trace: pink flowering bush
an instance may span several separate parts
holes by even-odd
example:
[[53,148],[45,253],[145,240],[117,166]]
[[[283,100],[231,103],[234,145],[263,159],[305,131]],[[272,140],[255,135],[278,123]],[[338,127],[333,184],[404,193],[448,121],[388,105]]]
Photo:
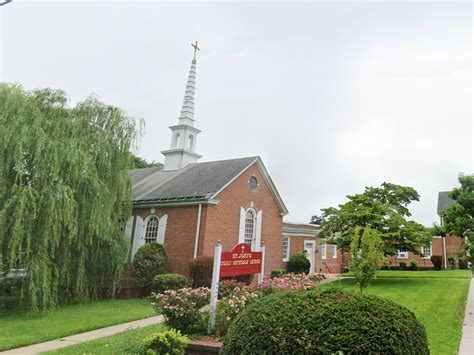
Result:
[[259,288],[264,294],[268,294],[278,290],[290,290],[303,291],[308,290],[316,286],[320,279],[318,274],[309,275],[303,274],[294,274],[290,273],[282,276],[268,279],[266,279],[260,284]]
[[220,300],[217,307],[216,326],[216,335],[221,336],[225,335],[230,325],[243,309],[247,305],[254,299],[256,299],[261,293],[259,289],[246,286],[237,286],[231,291],[226,293],[228,295]]
[[234,279],[225,279],[220,282],[219,289],[219,299],[225,298],[229,296],[234,293],[236,288],[242,289],[246,287],[246,285],[244,282],[238,281]]
[[205,328],[204,314],[200,309],[210,302],[210,289],[203,287],[194,289],[190,288],[185,288],[177,290],[168,290],[161,294],[154,294],[156,302],[151,304],[165,317],[165,324],[171,328],[177,329],[186,334],[190,334],[195,332],[199,332],[200,328]]

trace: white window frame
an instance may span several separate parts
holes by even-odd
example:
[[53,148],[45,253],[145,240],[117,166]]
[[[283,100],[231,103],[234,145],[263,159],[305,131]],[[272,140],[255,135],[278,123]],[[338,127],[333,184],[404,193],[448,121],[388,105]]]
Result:
[[331,244],[332,254],[333,259],[337,259],[337,245],[335,244]]
[[399,249],[398,254],[398,258],[401,259],[407,259],[409,258],[408,253],[408,251],[400,251]]
[[[252,208],[250,208],[245,211],[245,214],[244,236],[243,242],[251,246],[252,250],[253,248],[255,243],[256,233],[257,215],[256,211]],[[250,212],[252,216],[252,223],[251,230],[248,226],[248,216]],[[247,239],[247,232],[251,232],[250,239],[248,237]]]
[[[145,226],[144,239],[144,244],[156,243],[158,238],[158,235],[160,220],[157,215],[150,215],[146,220]],[[153,230],[149,231],[149,224],[156,219],[156,226],[153,227]],[[152,231],[154,234],[154,238],[149,238],[149,233],[150,235]]]
[[321,242],[321,259],[327,259],[327,246],[326,239],[322,239]]
[[[288,262],[290,257],[290,237],[284,235],[282,239],[283,256],[283,260],[284,262]],[[286,250],[286,257],[285,254],[285,248]],[[285,239],[286,241],[286,247],[285,244]]]
[[[430,259],[433,254],[432,245],[432,243],[430,243],[429,246],[422,247],[421,249],[421,253],[425,255],[425,256],[421,257],[424,259]],[[429,248],[429,255],[427,255],[424,253],[424,249],[426,249]]]

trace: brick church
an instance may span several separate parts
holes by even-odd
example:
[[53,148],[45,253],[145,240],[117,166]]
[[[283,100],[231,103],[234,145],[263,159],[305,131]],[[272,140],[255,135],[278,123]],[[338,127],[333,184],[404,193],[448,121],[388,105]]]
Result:
[[[265,245],[264,275],[268,277],[272,270],[285,267],[291,255],[305,251],[311,264],[310,272],[339,273],[347,266],[347,259],[334,245],[316,236],[319,231],[316,225],[282,222],[288,211],[261,158],[257,156],[209,162],[197,162],[203,157],[196,152],[199,129],[194,126],[194,103],[196,72],[196,44],[195,51],[188,78],[181,112],[176,125],[171,126],[171,143],[169,149],[161,151],[165,158],[164,166],[131,170],[133,212],[126,226],[126,234],[129,239],[133,257],[138,249],[146,243],[160,243],[164,245],[170,258],[169,271],[188,275],[188,261],[202,255],[213,256],[216,243],[219,239],[225,251],[231,251],[237,243],[248,243],[255,252]],[[411,252],[401,251],[390,260],[393,266],[414,259],[421,266],[431,266],[430,255],[443,255],[444,266],[447,267],[447,258],[462,248],[463,239],[453,236],[445,238],[434,238],[432,244],[422,250],[423,256],[415,255]]]
[[264,271],[267,276],[272,270],[283,266],[283,258],[282,218],[288,211],[262,160],[258,156],[207,162],[198,162],[202,156],[197,153],[197,140],[200,130],[195,127],[194,110],[194,103],[196,72],[196,57],[194,56],[188,77],[182,109],[176,125],[171,126],[171,143],[169,149],[161,151],[165,158],[164,167],[137,169],[129,171],[132,183],[133,212],[126,228],[132,250],[132,257],[142,245],[153,242],[162,243],[170,256],[169,271],[188,275],[188,264],[191,259],[203,255],[213,256],[215,243],[220,239],[224,251],[230,251],[238,243],[247,243],[257,252],[265,244],[265,260]]

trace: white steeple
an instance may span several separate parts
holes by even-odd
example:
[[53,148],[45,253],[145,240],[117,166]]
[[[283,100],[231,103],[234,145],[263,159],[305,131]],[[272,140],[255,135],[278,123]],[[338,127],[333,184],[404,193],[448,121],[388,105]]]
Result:
[[181,168],[188,164],[197,162],[202,156],[195,152],[197,136],[201,131],[194,127],[194,102],[196,71],[196,51],[200,50],[197,45],[197,40],[195,44],[191,44],[194,48],[194,54],[186,86],[185,94],[182,106],[178,124],[170,127],[172,134],[171,144],[170,149],[161,152],[165,157],[164,170],[176,170]]

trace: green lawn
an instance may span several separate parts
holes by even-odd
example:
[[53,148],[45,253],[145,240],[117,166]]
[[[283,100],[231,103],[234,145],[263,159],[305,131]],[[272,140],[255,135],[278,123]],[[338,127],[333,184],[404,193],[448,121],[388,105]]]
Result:
[[[457,270],[425,271],[411,271],[389,270],[381,270],[377,272],[377,277],[382,278],[434,278],[438,279],[451,278],[470,279],[472,274],[471,270]],[[343,276],[351,277],[352,273],[348,273]]]
[[[471,275],[464,270],[456,270],[443,272],[423,271],[383,271],[379,273],[379,278],[372,282],[366,290],[364,294],[375,295],[389,299],[412,310],[420,321],[425,325],[427,331],[431,354],[438,355],[458,354],[458,350],[461,338],[466,299],[470,280],[464,276]],[[355,284],[353,279],[342,279],[342,280],[320,286],[321,288],[340,287],[358,292],[358,288]]]
[[139,319],[156,315],[155,310],[150,307],[150,301],[145,299],[132,299],[128,300],[103,300],[80,305],[71,305],[63,307],[43,313],[21,312],[2,314],[0,316],[0,350],[4,350],[23,346],[54,339],[86,331]]
[[131,330],[111,336],[94,340],[89,342],[60,349],[52,352],[44,353],[42,354],[131,354],[136,353],[143,339],[157,332],[161,332],[167,329],[163,324],[159,324],[137,329]]

